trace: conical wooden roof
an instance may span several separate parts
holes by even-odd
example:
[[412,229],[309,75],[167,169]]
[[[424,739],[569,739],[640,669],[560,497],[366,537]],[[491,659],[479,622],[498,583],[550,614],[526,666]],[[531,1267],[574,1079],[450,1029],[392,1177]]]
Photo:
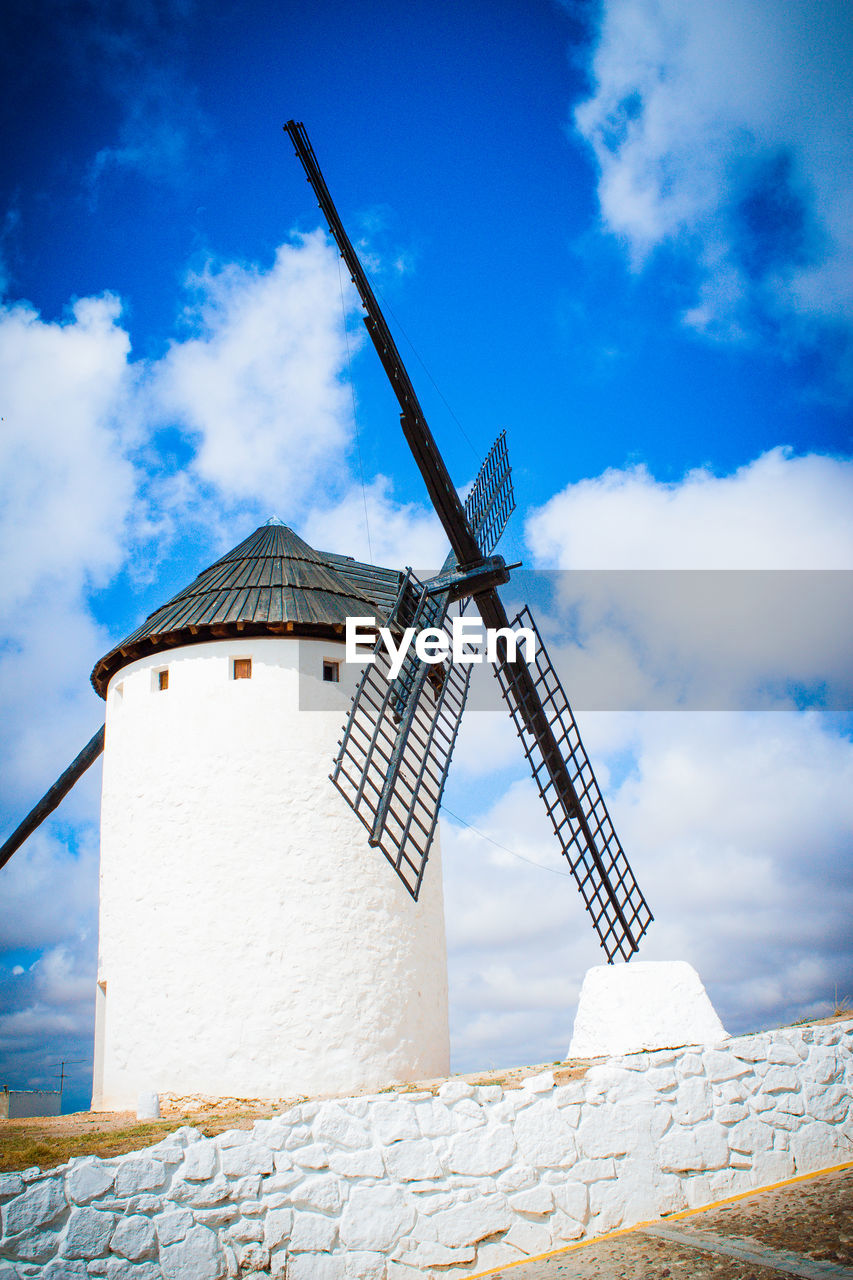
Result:
[[348,616],[374,616],[379,624],[386,618],[388,595],[396,596],[397,571],[378,569],[318,553],[276,518],[260,527],[156,611],[98,662],[90,677],[97,692],[104,698],[109,681],[116,671],[146,654],[187,644],[239,635],[302,635],[340,639]]

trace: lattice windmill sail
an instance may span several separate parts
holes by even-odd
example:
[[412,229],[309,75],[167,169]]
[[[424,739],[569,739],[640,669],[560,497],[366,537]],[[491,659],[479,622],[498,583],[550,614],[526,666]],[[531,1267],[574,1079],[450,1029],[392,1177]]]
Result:
[[[473,602],[487,628],[498,634],[495,671],[535,781],[607,958],[630,959],[653,918],[617,837],[564,692],[527,608],[511,625],[497,589],[510,578],[503,558],[492,554],[514,505],[505,440],[501,435],[485,461],[464,508],[453,485],[372,288],[339,217],[302,124],[291,120],[285,126],[361,299],[366,326],[400,405],[402,428],[452,548],[440,575],[422,584],[409,572],[387,624],[395,631],[410,626],[446,627],[448,606],[455,601]],[[414,898],[418,896],[467,691],[470,667],[447,660],[433,668],[411,655],[394,681],[382,644],[377,642],[373,663],[366,667],[342,736],[331,778],[368,830],[370,842],[382,850]],[[538,641],[532,664],[510,654],[502,634],[521,623],[533,630]]]

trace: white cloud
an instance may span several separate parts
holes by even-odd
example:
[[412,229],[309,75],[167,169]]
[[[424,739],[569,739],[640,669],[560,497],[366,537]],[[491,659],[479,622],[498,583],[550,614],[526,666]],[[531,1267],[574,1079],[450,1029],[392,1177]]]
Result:
[[853,625],[853,461],[813,455],[799,458],[777,448],[725,477],[699,469],[672,483],[658,482],[641,466],[572,484],[528,517],[526,532],[538,564],[576,570],[552,578],[553,593],[539,620],[554,662],[581,708],[759,708],[816,696],[829,710],[848,707],[851,691],[849,639]]
[[[270,271],[233,264],[209,268],[189,280],[198,300],[187,316],[197,335],[174,343],[153,377],[154,396],[164,420],[170,417],[191,434],[196,451],[190,469],[197,479],[230,501],[276,510],[286,503],[289,515],[302,511],[317,488],[345,486],[352,427],[351,393],[343,379],[348,361],[341,302],[338,258],[320,231],[280,247]],[[347,291],[347,308],[352,309],[352,294]]]
[[717,476],[707,469],[695,469],[676,482],[656,481],[644,466],[606,471],[603,475],[569,485],[528,517],[525,533],[538,567],[570,569],[853,569],[853,460],[815,455],[795,456],[780,446],[726,475]]
[[434,570],[442,564],[447,552],[447,539],[434,512],[424,505],[397,502],[393,494],[393,481],[380,474],[364,487],[354,484],[335,503],[316,506],[308,514],[300,527],[307,541],[319,550],[343,551],[357,559],[390,567],[410,566]]
[[853,285],[849,269],[853,240],[848,210],[853,200],[853,174],[849,122],[853,105],[853,28],[846,0],[785,0],[720,0],[711,6],[676,0],[604,0],[599,41],[592,60],[593,94],[575,110],[576,126],[593,147],[600,171],[599,194],[604,225],[624,239],[636,268],[660,245],[673,244],[696,254],[701,270],[698,298],[685,317],[690,324],[713,333],[736,335],[750,325],[749,308],[758,305],[766,313],[849,324]]

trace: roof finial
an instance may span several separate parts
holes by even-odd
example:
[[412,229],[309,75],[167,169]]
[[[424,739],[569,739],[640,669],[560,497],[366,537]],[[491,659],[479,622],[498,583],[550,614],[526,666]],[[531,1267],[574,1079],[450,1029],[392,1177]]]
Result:
[[265,523],[265,527],[268,526],[283,526],[283,521],[276,515],[272,515]]

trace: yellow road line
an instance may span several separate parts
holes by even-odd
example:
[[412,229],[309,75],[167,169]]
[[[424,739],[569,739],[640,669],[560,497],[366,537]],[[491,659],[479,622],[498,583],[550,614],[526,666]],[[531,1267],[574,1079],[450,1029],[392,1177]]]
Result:
[[783,1181],[756,1188],[698,1207],[663,1216],[657,1219],[636,1223],[631,1226],[565,1246],[560,1249],[511,1261],[485,1272],[471,1274],[466,1280],[484,1280],[505,1270],[526,1264],[556,1258],[598,1243],[618,1238],[658,1223],[676,1221],[754,1196],[811,1180],[818,1177],[852,1168],[853,1161],[787,1179]]

